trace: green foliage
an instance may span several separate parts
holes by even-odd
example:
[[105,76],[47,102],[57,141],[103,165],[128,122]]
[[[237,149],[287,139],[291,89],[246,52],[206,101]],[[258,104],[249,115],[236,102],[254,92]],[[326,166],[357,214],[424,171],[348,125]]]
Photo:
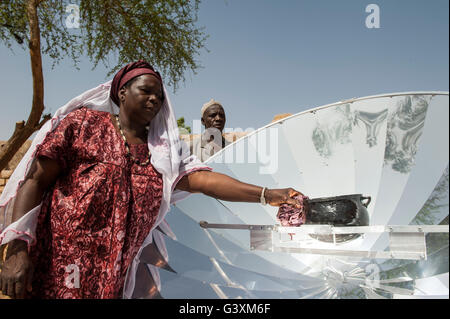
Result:
[[[68,29],[65,24],[66,17],[70,14],[65,11],[69,2],[60,0],[42,0],[38,8],[42,53],[51,57],[56,65],[65,57],[71,58],[77,66],[80,56],[87,55],[95,67],[101,62],[106,67],[111,68],[109,76],[125,64],[140,59],[145,59],[161,72],[165,78],[165,82],[176,90],[178,82],[184,81],[184,72],[189,69],[195,73],[200,66],[194,58],[204,46],[206,39],[203,29],[196,27],[198,7],[201,0],[120,0],[100,0],[92,1],[82,0],[78,2],[80,10],[80,29]],[[25,50],[28,46],[29,39],[25,0],[2,0],[0,4],[0,40],[10,47],[14,41],[19,43]]]
[[185,125],[185,121],[184,117],[180,117],[177,121],[178,128],[180,129],[180,134],[190,134],[191,132],[191,127]]

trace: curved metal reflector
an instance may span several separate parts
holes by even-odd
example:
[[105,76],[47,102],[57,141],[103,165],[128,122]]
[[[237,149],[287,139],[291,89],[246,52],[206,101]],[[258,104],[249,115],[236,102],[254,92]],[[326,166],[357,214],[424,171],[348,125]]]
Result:
[[[313,198],[355,194],[370,196],[372,200],[368,208],[371,225],[448,225],[449,205],[448,167],[449,157],[449,109],[448,92],[418,92],[383,95],[345,101],[299,113],[264,127],[242,138],[209,159],[207,163],[217,172],[225,173],[242,181],[272,188],[292,187]],[[407,298],[448,297],[448,232],[424,234],[423,238],[416,234],[399,238],[378,233],[364,235],[351,241],[338,244],[326,243],[311,239],[308,247],[331,250],[385,251],[411,238],[426,241],[426,258],[417,261],[394,258],[386,259],[263,251],[251,249],[252,241],[248,230],[232,229],[204,229],[197,224],[204,219],[210,223],[236,225],[276,225],[277,208],[253,204],[218,201],[202,195],[193,195],[175,205],[166,219],[176,236],[176,240],[165,237],[170,260],[161,263],[144,257],[143,261],[160,267],[162,285],[160,295],[145,293],[141,295],[168,298]]]

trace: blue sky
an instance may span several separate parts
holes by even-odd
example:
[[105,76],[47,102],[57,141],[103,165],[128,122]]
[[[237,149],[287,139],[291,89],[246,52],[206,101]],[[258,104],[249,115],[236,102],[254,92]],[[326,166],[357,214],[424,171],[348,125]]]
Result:
[[[449,35],[448,0],[393,0],[387,1],[331,0],[204,0],[200,6],[198,26],[204,26],[209,37],[205,45],[209,51],[203,50],[197,58],[203,67],[195,74],[186,71],[186,80],[175,93],[170,93],[177,117],[184,116],[189,126],[198,118],[202,104],[213,98],[221,102],[225,108],[228,128],[258,128],[269,123],[276,113],[292,113],[354,97],[396,92],[415,91],[448,91],[449,82]],[[31,72],[28,52],[16,47],[13,53],[0,43],[0,61],[2,73],[0,90],[1,96],[0,140],[6,140],[12,134],[15,122],[24,120],[28,117],[32,96]],[[91,71],[92,64],[87,58],[82,60],[79,71],[74,68],[71,60],[67,59],[52,69],[50,58],[44,57],[45,105],[52,113],[73,97],[107,80],[107,70],[101,65]],[[365,21],[368,14],[364,10],[371,2],[379,5],[381,29],[366,29]]]

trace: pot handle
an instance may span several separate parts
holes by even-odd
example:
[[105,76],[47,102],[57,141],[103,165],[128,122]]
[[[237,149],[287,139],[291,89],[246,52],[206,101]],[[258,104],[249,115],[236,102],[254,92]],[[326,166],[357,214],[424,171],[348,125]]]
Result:
[[[362,204],[367,208],[371,201],[371,196],[361,196],[360,198]],[[363,200],[367,200],[367,202],[365,203],[362,202]]]

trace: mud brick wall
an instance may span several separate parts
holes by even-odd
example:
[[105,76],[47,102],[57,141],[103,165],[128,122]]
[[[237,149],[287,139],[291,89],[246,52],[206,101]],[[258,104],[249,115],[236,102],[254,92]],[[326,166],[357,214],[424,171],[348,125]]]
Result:
[[0,172],[0,194],[1,194],[4,188],[4,187],[9,179],[13,172],[13,170],[4,170]]
[[[22,158],[25,154],[31,145],[32,140],[27,140],[22,146],[19,150],[10,161],[6,167],[0,173],[0,194],[1,194],[6,184],[17,166]],[[0,149],[5,143],[5,141],[0,141]]]

